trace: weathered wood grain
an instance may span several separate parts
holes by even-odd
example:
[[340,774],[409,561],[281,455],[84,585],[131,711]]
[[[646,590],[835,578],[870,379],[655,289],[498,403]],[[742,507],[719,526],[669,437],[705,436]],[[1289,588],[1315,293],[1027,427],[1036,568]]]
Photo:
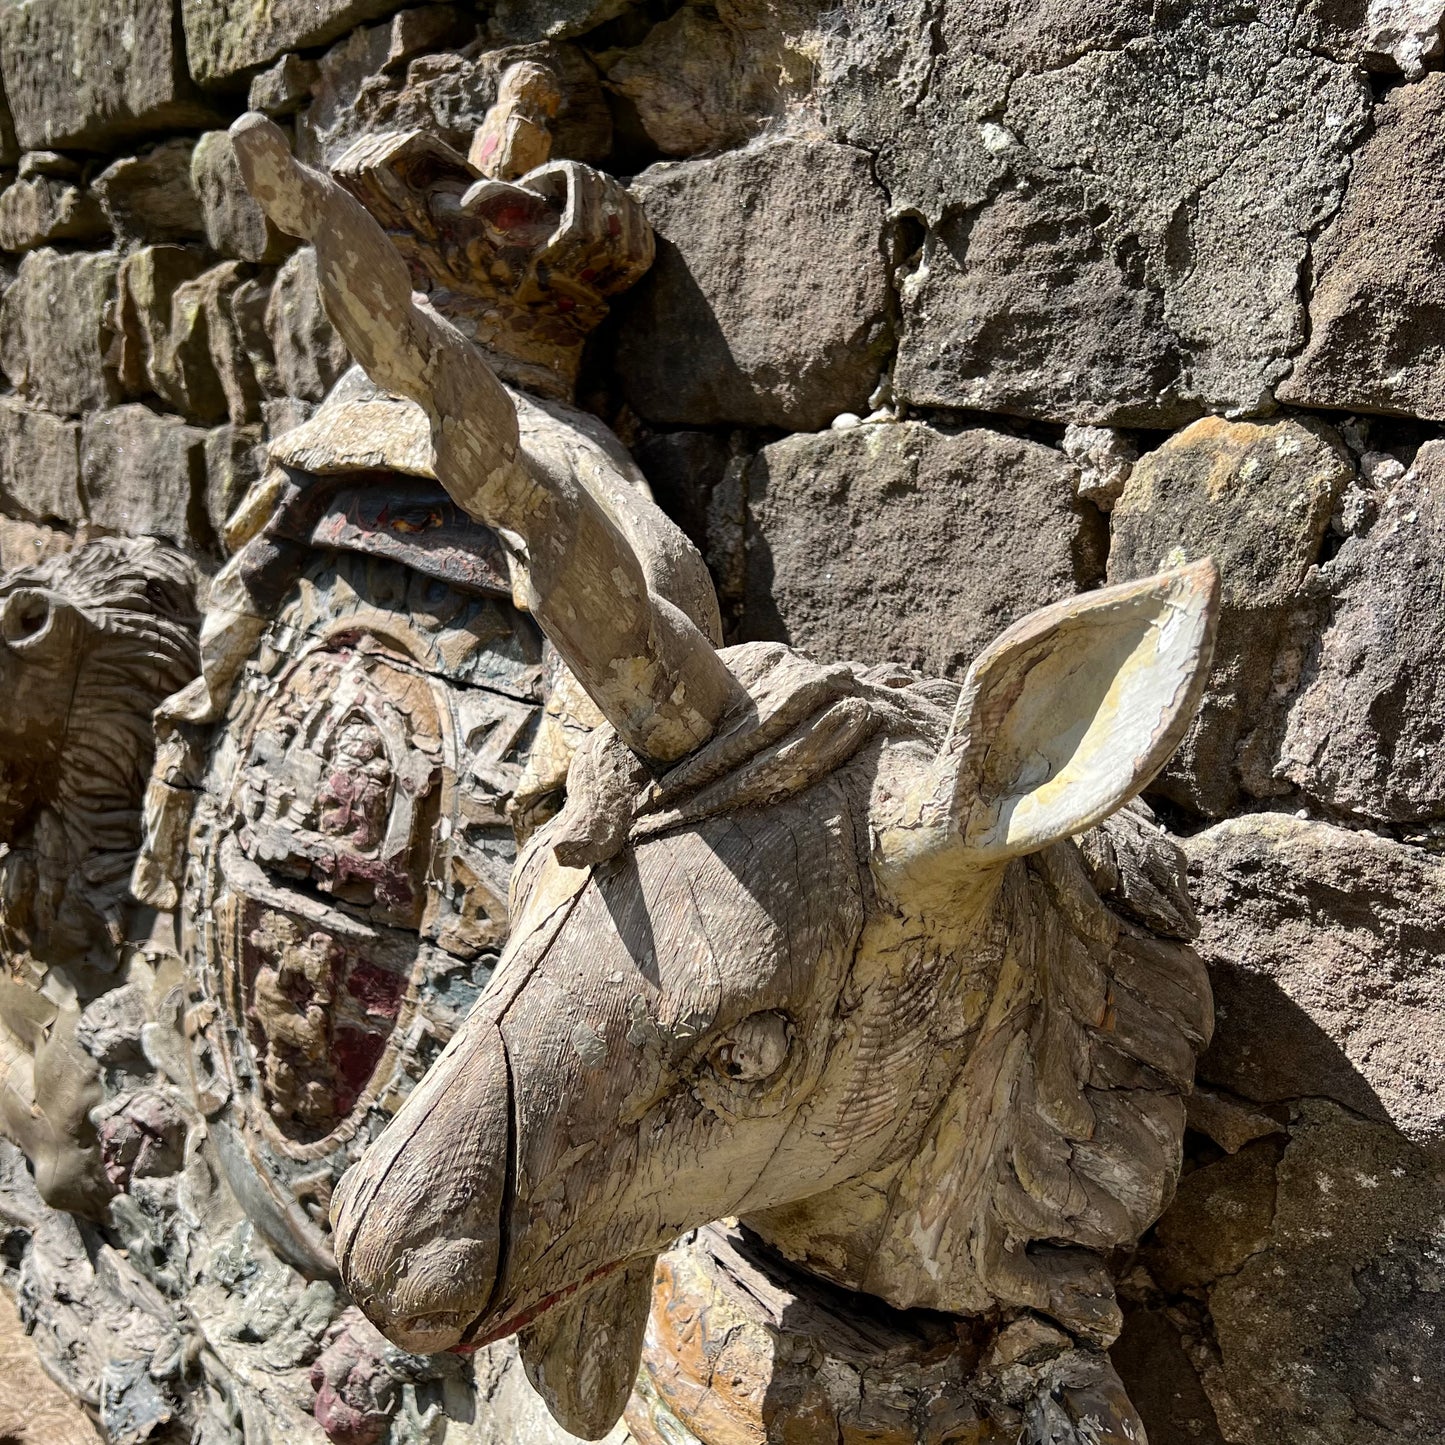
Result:
[[[232,130],[248,184],[279,226],[314,241],[327,311],[373,381],[420,404],[429,421],[431,474],[508,545],[531,613],[606,719],[574,760],[565,810],[531,839],[513,875],[513,934],[489,989],[382,1138],[340,1184],[332,1204],[337,1263],[359,1306],[399,1344],[426,1351],[518,1334],[523,1363],[561,1424],[592,1439],[608,1431],[626,1399],[647,1317],[650,1261],[682,1231],[732,1213],[805,1269],[890,1304],[995,1320],[998,1331],[963,1402],[981,1421],[995,1396],[1037,1440],[1077,1438],[1093,1410],[1099,1439],[1127,1438],[1138,1424],[1099,1353],[1120,1327],[1105,1257],[1150,1224],[1172,1192],[1194,1059],[1211,1028],[1207,983],[1184,945],[1178,855],[1141,823],[1107,824],[1163,766],[1197,708],[1212,648],[1219,578],[1207,562],[1059,603],[1021,621],[982,653],[958,689],[887,668],[825,667],[773,643],[720,650],[656,579],[666,542],[598,477],[540,465],[521,451],[518,408],[477,346],[411,292],[407,265],[369,213],[333,181],[294,162],[277,127],[253,115]],[[377,141],[360,161],[365,186],[407,185],[406,139]],[[1103,823],[1106,836],[1082,856],[1070,838]],[[1084,1391],[1071,1417],[1065,1385]]]
[[519,461],[516,408],[476,347],[425,302],[414,298],[407,266],[368,211],[333,180],[293,160],[280,129],[263,117],[249,114],[231,130],[248,186],[280,228],[314,242],[326,308],[354,356],[379,385],[422,403],[431,421],[436,476],[463,507],[513,543],[526,562],[528,607],[604,713],[641,754],[662,764],[680,757],[704,741],[726,709],[741,703],[730,676],[694,623],[650,585],[643,557],[633,548],[611,507],[574,478],[530,470]]

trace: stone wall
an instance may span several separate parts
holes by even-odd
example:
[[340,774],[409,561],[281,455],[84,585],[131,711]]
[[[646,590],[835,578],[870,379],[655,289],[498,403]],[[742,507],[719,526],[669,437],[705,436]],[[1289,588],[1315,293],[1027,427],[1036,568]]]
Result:
[[497,0],[490,8],[377,0],[0,0],[0,280],[0,563],[13,566],[97,531],[156,534],[218,565],[223,519],[258,473],[264,443],[311,413],[347,363],[316,299],[312,256],[272,230],[242,191],[224,126],[249,105],[291,126],[299,155],[322,164],[365,131],[423,126],[465,149],[511,59],[545,55],[567,82],[554,151],[629,176],[659,235],[658,262],[591,345],[581,395],[630,445],[660,498],[708,556],[734,639],[781,637],[826,656],[900,660],[953,675],[1008,621],[1053,597],[1212,552],[1225,574],[1220,647],[1204,715],[1149,797],[1189,853],[1219,1018],[1192,1110],[1186,1173],[1174,1206],[1122,1270],[1132,1311],[1116,1359],[1156,1445],[1445,1442],[1445,1083],[1445,702],[1445,76],[1438,0],[842,0]]

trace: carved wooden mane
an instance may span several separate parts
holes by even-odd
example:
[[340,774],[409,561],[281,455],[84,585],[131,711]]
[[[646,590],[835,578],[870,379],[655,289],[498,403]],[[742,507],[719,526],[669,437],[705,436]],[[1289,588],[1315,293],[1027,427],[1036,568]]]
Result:
[[[35,869],[28,891],[33,907],[7,918],[10,950],[56,947],[56,957],[82,956],[103,939],[94,961],[111,967],[130,869],[141,834],[140,804],[154,751],[149,709],[193,677],[197,668],[195,572],[184,555],[152,539],[95,541],[76,551],[7,575],[0,590],[0,627],[3,631],[3,680],[8,701],[0,728],[0,764],[7,778],[1,810],[11,848],[5,871]],[[55,926],[65,930],[65,940],[48,939]]]
[[[746,1217],[756,1233],[812,1272],[897,1305],[961,1311],[1039,1310],[1096,1344],[1112,1341],[1121,1324],[1103,1254],[1135,1241],[1172,1198],[1195,1057],[1208,1043],[1213,1016],[1207,975],[1188,943],[1197,929],[1186,890],[1183,855],[1139,809],[1114,814],[1077,842],[1064,841],[1009,864],[980,942],[970,941],[969,958],[917,975],[897,1030],[865,1066],[875,1097],[860,1096],[857,1108],[892,1111],[881,1086],[916,1042],[905,1023],[939,1011],[963,986],[960,968],[993,987],[967,1037],[932,1043],[966,1062],[951,1082],[921,1096],[897,1133],[917,1147],[836,1191]],[[930,755],[944,745],[961,687],[894,667],[820,666],[778,644],[748,644],[721,653],[754,704],[748,713],[658,779],[603,725],[572,763],[567,807],[520,855],[513,885],[520,906],[548,855],[576,868],[604,864],[635,843],[743,810],[765,808],[839,776],[875,740],[919,743]],[[854,948],[866,947],[867,918],[860,916]],[[964,1266],[944,1282],[942,1265],[953,1258]],[[918,1239],[926,1238],[929,1267],[921,1267]]]

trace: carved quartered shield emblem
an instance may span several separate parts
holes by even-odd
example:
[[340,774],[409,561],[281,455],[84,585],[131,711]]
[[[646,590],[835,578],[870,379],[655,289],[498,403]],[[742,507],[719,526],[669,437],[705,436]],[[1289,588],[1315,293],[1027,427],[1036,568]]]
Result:
[[505,937],[507,884],[515,845],[503,810],[517,783],[537,720],[541,654],[535,627],[492,587],[459,586],[417,552],[425,571],[380,548],[317,555],[248,662],[216,737],[194,816],[183,924],[193,983],[188,1021],[198,1091],[222,1167],[250,1216],[294,1264],[310,1273],[332,1270],[327,1209],[335,1182],[380,1130],[467,1013]]

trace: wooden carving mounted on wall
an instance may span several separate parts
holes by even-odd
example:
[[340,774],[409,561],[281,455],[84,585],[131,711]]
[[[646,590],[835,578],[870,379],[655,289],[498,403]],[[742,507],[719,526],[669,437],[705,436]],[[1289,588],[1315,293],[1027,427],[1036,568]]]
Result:
[[[17,976],[0,994],[0,1126],[22,1139],[47,1199],[87,1218],[47,1208],[16,1150],[0,1140],[0,1275],[15,1292],[41,1357],[115,1440],[452,1440],[490,1439],[515,1424],[496,1394],[516,1396],[524,1419],[541,1411],[506,1352],[476,1360],[407,1357],[386,1343],[336,1289],[328,1210],[335,1182],[384,1126],[463,1020],[505,943],[515,838],[552,814],[572,750],[599,718],[525,610],[527,581],[488,526],[465,513],[435,480],[425,412],[352,369],[311,420],[271,442],[268,469],[225,529],[230,560],[211,581],[198,618],[185,561],[154,542],[120,542],[0,583],[3,681],[27,702],[0,721],[8,855],[1,855],[0,939]],[[704,567],[649,504],[640,474],[615,437],[569,404],[582,344],[613,295],[652,260],[651,229],[620,186],[583,165],[542,165],[556,77],[530,62],[508,72],[470,162],[418,135],[363,137],[337,170],[387,225],[423,283],[511,381],[530,464],[605,492],[688,605],[713,605]],[[459,214],[459,193],[531,169],[526,213]],[[186,584],[182,608],[164,584],[171,568]],[[141,807],[157,702],[155,767]]]
[[[269,470],[227,529],[234,554],[214,582],[202,640],[204,676],[163,708],[148,844],[135,878],[139,895],[179,911],[192,988],[187,1016],[200,1105],[227,1178],[273,1246],[309,1276],[334,1274],[328,1213],[334,1183],[383,1126],[465,1016],[506,937],[514,836],[549,814],[575,742],[597,718],[526,612],[526,580],[491,529],[461,509],[437,482],[422,408],[353,367],[314,417],[272,443]],[[611,178],[572,161],[533,166],[521,187],[503,179],[546,152],[545,114],[557,80],[536,63],[512,67],[474,147],[484,171],[423,132],[363,136],[335,165],[335,174],[386,228],[420,286],[511,382],[525,452],[539,469],[609,491],[645,546],[682,559],[674,580],[683,595],[714,606],[704,567],[647,503],[641,474],[615,437],[570,404],[583,342],[606,312],[606,298],[636,281],[653,259],[652,233],[639,208]]]
[[99,1063],[76,1042],[76,1025],[86,1005],[122,982],[120,959],[132,908],[127,883],[142,829],[141,800],[152,759],[151,709],[196,672],[196,574],[185,556],[151,539],[105,539],[0,578],[0,946],[0,1131],[25,1150],[44,1200],[55,1207],[95,1213],[112,1191],[102,1172],[100,1141],[87,1112],[101,1100]]
[[[565,810],[530,839],[514,872],[511,938],[493,980],[443,1054],[332,1199],[336,1260],[354,1299],[381,1329],[409,1350],[438,1351],[518,1333],[529,1376],[567,1429],[597,1438],[623,1413],[643,1351],[657,1258],[682,1232],[727,1215],[743,1221],[743,1246],[894,1309],[955,1316],[959,1366],[946,1431],[904,1413],[903,1439],[1137,1439],[1142,1432],[1102,1353],[1120,1325],[1105,1256],[1139,1237],[1172,1192],[1194,1059],[1209,1033],[1208,983],[1181,938],[1189,922],[1170,848],[1124,807],[1168,759],[1199,702],[1212,644],[1217,577],[1208,562],[1063,602],[1021,621],[983,652],[960,685],[923,681],[899,669],[820,664],[776,643],[718,649],[712,599],[697,594],[688,556],[648,541],[607,479],[541,464],[525,447],[524,412],[478,347],[421,295],[398,248],[347,188],[294,162],[277,127],[252,115],[232,129],[248,185],[278,225],[315,243],[327,311],[376,385],[425,409],[432,472],[461,510],[496,531],[534,617],[605,719],[572,764]],[[751,1436],[710,1429],[684,1366],[668,1369],[667,1291],[706,1287],[664,1270],[647,1379],[631,1418],[643,1438],[805,1438],[762,1421]],[[549,188],[484,179],[436,204],[437,225],[529,226]]]

